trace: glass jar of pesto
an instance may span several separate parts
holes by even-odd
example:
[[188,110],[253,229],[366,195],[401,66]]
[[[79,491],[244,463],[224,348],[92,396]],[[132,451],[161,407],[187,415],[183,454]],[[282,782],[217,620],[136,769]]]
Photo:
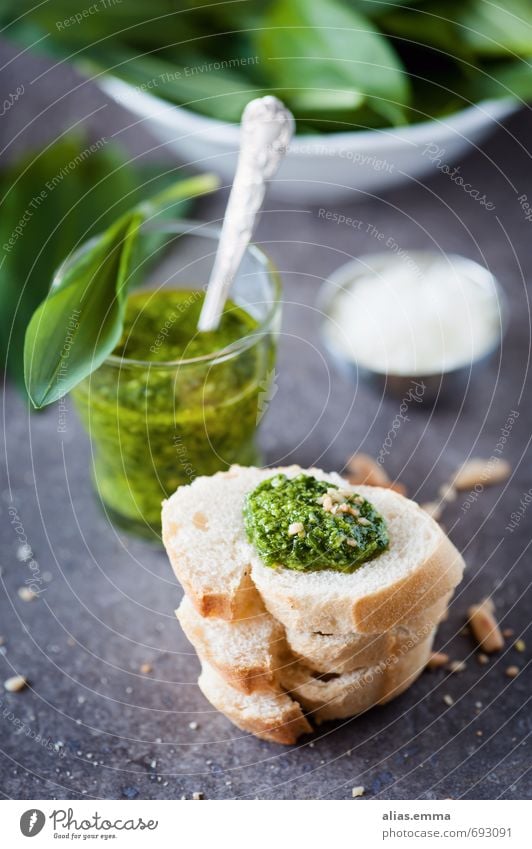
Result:
[[76,407],[92,442],[93,480],[107,514],[118,525],[148,536],[159,534],[161,501],[180,485],[190,483],[197,475],[209,475],[234,463],[251,464],[259,461],[256,439],[257,427],[265,410],[274,369],[277,336],[280,322],[280,280],[271,262],[255,245],[247,249],[217,331],[198,333],[197,325],[220,231],[195,222],[167,222],[144,224],[139,233],[132,262],[133,284],[126,304],[124,332],[112,355],[71,392]]

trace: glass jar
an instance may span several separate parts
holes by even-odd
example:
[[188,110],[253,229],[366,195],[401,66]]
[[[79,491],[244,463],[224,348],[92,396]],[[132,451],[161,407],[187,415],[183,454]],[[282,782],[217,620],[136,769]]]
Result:
[[[228,346],[202,356],[169,361],[153,361],[148,350],[141,360],[113,354],[71,392],[76,408],[91,439],[94,483],[107,513],[116,524],[147,536],[160,533],[161,501],[181,485],[190,483],[197,475],[209,475],[237,463],[244,465],[260,463],[256,440],[257,428],[267,406],[276,355],[276,338],[280,323],[280,280],[270,260],[255,246],[249,246],[230,292],[232,304],[251,318],[248,331]],[[195,222],[169,221],[142,226],[138,236],[132,267],[135,286],[129,295],[148,290],[156,294],[162,290],[186,290],[183,305],[203,297],[217,248],[219,230]],[[146,340],[147,349],[161,344],[171,331],[172,320],[179,320],[179,314],[173,319],[163,315],[152,340]],[[58,283],[68,263],[57,274]]]

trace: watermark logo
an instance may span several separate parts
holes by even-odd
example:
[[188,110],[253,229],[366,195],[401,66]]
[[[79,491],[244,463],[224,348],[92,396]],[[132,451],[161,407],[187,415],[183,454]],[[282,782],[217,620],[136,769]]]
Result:
[[158,820],[145,820],[141,817],[131,818],[120,818],[116,820],[109,820],[96,811],[93,815],[79,820],[75,818],[73,808],[68,809],[55,809],[50,815],[54,833],[54,838],[61,838],[82,837],[78,832],[83,832],[82,840],[101,838],[105,840],[118,836],[114,832],[127,832],[148,830],[153,831],[158,828]]
[[10,253],[17,242],[23,234],[26,227],[36,212],[49,197],[50,194],[72,171],[94,153],[100,150],[104,145],[108,143],[108,139],[103,137],[88,146],[67,163],[50,179],[46,182],[45,187],[40,190],[29,202],[25,210],[10,235],[8,240],[1,246],[6,253]]
[[518,198],[519,203],[525,219],[527,221],[532,221],[532,206],[529,202],[527,194],[521,194]]
[[518,527],[532,501],[532,487],[524,493],[520,500],[519,506],[511,515],[509,523],[506,525],[505,529],[511,533]]
[[461,166],[452,167],[445,161],[446,149],[434,143],[427,143],[422,153],[423,156],[427,156],[436,167],[439,172],[448,176],[450,180],[458,186],[467,194],[489,211],[495,210],[495,204],[488,199],[485,193],[481,194],[480,190],[464,179],[460,172]]
[[45,824],[46,818],[44,813],[38,809],[30,809],[22,814],[20,821],[20,830],[25,837],[33,837],[40,833]]
[[386,456],[390,454],[394,441],[403,422],[409,421],[409,417],[406,414],[412,402],[421,403],[426,389],[426,386],[423,381],[412,380],[412,386],[401,400],[399,411],[394,418],[392,424],[380,449],[377,459],[377,463],[383,464]]
[[0,104],[0,117],[3,117],[8,112],[24,93],[25,89],[23,84],[20,84],[14,92],[10,93]]
[[[499,437],[491,456],[486,462],[484,470],[480,476],[480,479],[469,492],[461,507],[461,512],[466,513],[475,504],[479,497],[484,491],[485,485],[489,484],[490,479],[502,457],[503,452],[507,443],[514,424],[519,416],[519,411],[515,410],[511,410],[507,417],[503,427],[501,428]],[[507,526],[507,530],[514,530]]]

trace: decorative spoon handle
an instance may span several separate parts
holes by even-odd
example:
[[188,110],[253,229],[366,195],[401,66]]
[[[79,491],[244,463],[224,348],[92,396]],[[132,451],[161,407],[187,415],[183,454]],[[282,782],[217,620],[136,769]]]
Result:
[[230,286],[237,272],[253,231],[256,214],[262,204],[266,189],[265,181],[274,175],[287,149],[294,131],[294,120],[291,113],[280,100],[273,96],[266,96],[249,102],[243,112],[241,124],[241,141],[237,168],[226,211],[216,255],[198,325],[200,331],[214,330],[218,325]]

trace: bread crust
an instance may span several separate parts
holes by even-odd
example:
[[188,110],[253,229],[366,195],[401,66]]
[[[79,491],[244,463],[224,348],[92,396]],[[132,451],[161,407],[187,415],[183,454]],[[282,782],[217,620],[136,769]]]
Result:
[[295,629],[286,629],[286,638],[288,647],[300,662],[315,672],[344,674],[353,670],[378,664],[382,657],[397,653],[408,636],[417,637],[426,636],[443,618],[447,612],[447,607],[451,594],[449,593],[433,605],[407,622],[387,632],[374,634],[363,634],[357,633],[341,635],[325,635],[318,632],[302,632]]
[[202,671],[198,683],[205,697],[237,727],[264,740],[285,745],[294,745],[300,736],[311,731],[311,726],[303,711],[307,711],[318,725],[325,720],[342,719],[364,712],[377,705],[383,705],[404,692],[422,672],[430,655],[434,634],[433,630],[428,636],[397,657],[384,658],[380,665],[342,675],[331,681],[321,681],[313,677],[307,669],[298,664],[286,668],[282,677],[286,692],[279,690],[276,695],[266,694],[245,695],[231,686],[206,662],[202,662]]
[[[344,597],[330,599],[315,590],[309,576],[283,569],[285,580],[270,580],[274,571],[263,565],[252,546],[247,542],[241,513],[244,495],[262,479],[279,471],[293,475],[305,470],[292,466],[268,470],[234,467],[226,473],[219,473],[211,478],[199,478],[190,485],[181,489],[163,505],[163,540],[176,575],[201,616],[236,620],[266,606],[270,613],[287,627],[302,630],[318,630],[328,633],[382,633],[415,616],[454,588],[461,579],[464,566],[462,557],[434,521],[415,504],[395,493],[390,502],[395,510],[406,510],[420,527],[430,527],[437,542],[435,550],[421,563],[416,564],[406,575],[354,599],[350,598],[351,584],[346,574]],[[217,488],[219,500],[231,503],[231,526],[219,521],[214,531],[206,530],[210,553],[201,570],[196,568],[197,547],[202,541],[203,529],[192,529],[192,542],[183,529],[194,516],[194,492],[204,499],[209,485]],[[229,537],[234,563],[216,562],[216,552],[223,547]],[[391,491],[368,486],[354,488],[369,498]],[[341,483],[342,479],[333,472],[329,475],[312,468],[309,472],[323,479]],[[308,578],[305,589],[301,592],[301,578]],[[290,583],[298,588],[298,595],[291,594]]]
[[[175,614],[185,634],[194,647],[201,660],[212,668],[230,685],[244,694],[259,692],[279,693],[278,680],[278,672],[288,651],[283,627],[266,612],[257,617],[240,622],[214,622],[203,619],[185,597]],[[253,643],[253,631],[257,635]]]
[[[280,693],[275,697],[245,695],[235,690],[219,678],[214,670],[207,663],[202,663],[202,672],[198,680],[198,684],[205,697],[235,725],[242,730],[267,741],[285,745],[293,745],[301,735],[312,731],[312,727],[304,715],[299,703]],[[260,699],[268,699],[268,704],[272,706],[267,713],[261,714],[257,704]]]
[[380,590],[356,601],[352,612],[353,630],[369,633],[394,627],[407,610],[409,618],[419,615],[426,608],[435,604],[448,593],[453,591],[461,580],[465,566],[462,556],[443,533],[435,551],[420,568],[392,586],[384,587]]
[[[463,575],[464,560],[436,523],[413,503],[386,489],[365,486],[353,488],[374,502],[394,529],[389,550],[351,575],[326,571],[308,574],[281,568],[278,573],[265,567],[244,534],[242,506],[244,495],[266,477],[281,471],[293,475],[303,471],[346,487],[337,474],[291,467],[267,470],[234,468],[209,478],[200,478],[179,490],[163,506],[163,540],[176,575],[183,586],[190,606],[189,615],[178,615],[184,630],[201,657],[203,670],[198,683],[206,698],[240,729],[271,742],[290,745],[312,729],[302,709],[310,711],[317,722],[351,716],[396,697],[420,674],[428,659],[437,622],[444,614],[447,600]],[[315,630],[334,637],[328,643],[313,639]],[[287,643],[285,629],[299,649],[299,659]],[[257,622],[257,632],[246,632],[250,622]],[[378,651],[370,645],[376,636]],[[365,650],[351,652],[357,645]]]
[[435,633],[434,629],[427,635],[401,653],[384,657],[379,665],[347,673],[332,680],[321,680],[314,678],[305,667],[298,666],[286,671],[282,677],[283,685],[291,697],[298,700],[302,706],[316,722],[350,717],[366,711],[375,706],[384,704],[403,693],[423,671],[430,655]]
[[[251,490],[262,480],[279,472],[294,476],[305,470],[296,465],[273,469],[261,469],[234,465],[228,471],[219,472],[210,477],[198,477],[190,484],[179,488],[162,506],[162,539],[175,575],[200,614],[205,617],[221,618],[232,621],[244,618],[257,611],[266,609],[252,579],[250,557],[253,552],[246,539],[242,516],[243,499],[246,492]],[[201,515],[203,504],[197,506],[196,500],[202,501],[209,493],[210,487],[216,488],[223,501],[220,512],[230,504],[230,517],[218,523],[214,532],[210,531],[209,523],[193,527],[196,507]],[[198,571],[192,544],[197,545],[204,533],[210,541],[210,566]],[[230,536],[234,548],[231,561],[218,562],[216,550]],[[341,483],[342,479],[334,472],[327,475],[317,468],[305,471],[336,483]]]
[[224,711],[225,715],[238,727],[242,730],[248,732],[261,739],[283,745],[295,745],[300,736],[312,732],[312,727],[302,712],[300,707],[295,701],[293,707],[285,713],[282,720],[278,725],[258,719],[253,721],[243,720],[240,716],[235,717]]

